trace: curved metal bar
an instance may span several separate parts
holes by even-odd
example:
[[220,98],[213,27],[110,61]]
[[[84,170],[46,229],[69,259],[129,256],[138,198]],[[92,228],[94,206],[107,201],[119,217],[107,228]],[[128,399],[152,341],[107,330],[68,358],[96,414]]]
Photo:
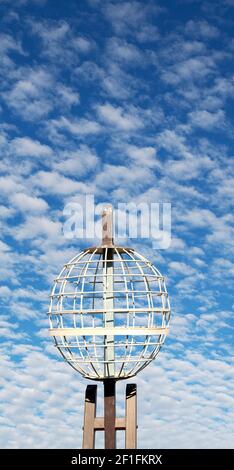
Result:
[[146,335],[147,333],[152,335],[163,334],[168,334],[168,329],[160,327],[153,327],[149,328],[141,327],[128,328],[124,327],[112,327],[114,328],[106,327],[98,327],[92,328],[88,327],[86,328],[66,328],[50,329],[49,332],[50,336],[76,336],[76,334],[80,336],[105,336],[109,335],[120,336],[126,336],[126,334],[135,335]]

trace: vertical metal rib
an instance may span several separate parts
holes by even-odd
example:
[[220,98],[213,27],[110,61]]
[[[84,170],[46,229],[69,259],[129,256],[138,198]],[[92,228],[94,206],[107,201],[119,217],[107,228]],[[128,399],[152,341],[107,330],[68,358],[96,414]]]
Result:
[[[113,248],[105,248],[103,255],[104,259],[103,274],[103,296],[104,318],[104,328],[114,327],[114,295],[113,288],[114,284],[113,279],[114,275],[113,262]],[[104,364],[104,377],[114,377],[115,373],[115,366],[114,361],[115,357],[114,344],[114,336],[104,336],[104,343],[105,347],[104,350],[104,360],[106,361]]]

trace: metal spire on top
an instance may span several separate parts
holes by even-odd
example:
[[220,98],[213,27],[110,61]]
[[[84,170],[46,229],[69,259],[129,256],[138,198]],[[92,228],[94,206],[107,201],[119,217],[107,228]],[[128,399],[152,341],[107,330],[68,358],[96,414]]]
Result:
[[106,205],[103,210],[102,215],[102,246],[105,247],[114,247],[113,232],[113,209],[112,205]]

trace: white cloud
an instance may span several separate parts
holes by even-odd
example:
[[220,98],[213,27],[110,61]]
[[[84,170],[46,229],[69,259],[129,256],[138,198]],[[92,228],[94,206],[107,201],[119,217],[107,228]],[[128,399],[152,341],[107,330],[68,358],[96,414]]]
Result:
[[143,161],[145,166],[150,167],[161,166],[159,161],[157,158],[156,154],[156,150],[155,148],[150,146],[146,147],[137,147],[132,145],[128,145],[125,150],[128,156],[132,159],[135,164],[141,165]]
[[163,8],[158,5],[152,4],[143,4],[138,1],[122,1],[120,9],[119,3],[109,2],[104,6],[104,10],[105,14],[110,21],[115,31],[122,34],[125,33],[130,34],[131,32],[135,35],[135,31],[139,32],[148,24],[147,17],[151,19],[153,15],[157,14],[163,11]]
[[11,291],[8,286],[0,286],[0,296],[3,297],[10,297],[11,295]]
[[232,157],[230,153],[230,157],[228,156],[222,159],[222,163],[220,166],[213,169],[209,176],[209,183],[215,192],[214,202],[217,201],[222,210],[227,210],[227,207],[232,205],[234,189],[234,181],[233,168],[231,164]]
[[13,192],[20,191],[23,189],[21,182],[17,181],[17,179],[13,177],[7,175],[5,176],[0,176],[0,185],[2,194],[4,194],[8,195],[8,194]]
[[215,112],[210,112],[206,110],[201,110],[193,111],[189,114],[189,118],[192,124],[193,125],[204,129],[211,130],[218,127],[223,127],[225,123],[225,115],[224,111],[220,109],[221,110],[219,110]]
[[218,217],[215,213],[208,209],[196,208],[184,213],[178,213],[177,216],[178,219],[186,224],[186,228],[190,231],[195,229],[193,228],[200,228],[205,230],[206,236],[206,241],[210,244],[217,244],[221,245],[223,250],[229,250],[233,245],[233,233],[232,218],[229,214]]
[[94,62],[90,61],[85,61],[79,66],[75,70],[75,75],[86,84],[89,82],[97,85],[99,82],[105,95],[109,95],[113,97],[118,98],[125,99],[135,94],[140,83],[137,79],[132,77],[131,74],[126,72],[126,68],[127,67],[123,68],[121,63],[113,60],[111,53],[106,64],[102,68]]
[[174,272],[181,274],[185,276],[189,276],[196,272],[195,269],[188,265],[182,262],[177,261],[173,261],[169,263],[169,268]]
[[50,20],[38,21],[30,19],[28,22],[33,34],[37,35],[40,39],[42,43],[41,55],[52,61],[53,63],[56,57],[56,65],[63,65],[64,61],[72,66],[79,64],[79,56],[81,55],[88,54],[93,48],[95,44],[94,40],[74,33],[72,26],[68,21],[62,20]]
[[4,95],[7,105],[24,118],[28,120],[32,120],[36,118],[41,118],[49,113],[53,106],[47,94],[52,85],[53,80],[51,74],[44,70],[39,68],[39,69],[28,71],[28,70],[24,72],[25,77],[21,78],[15,82],[11,90],[5,93]]
[[29,216],[23,224],[17,226],[17,229],[12,232],[14,235],[16,240],[22,241],[23,240],[33,240],[40,236],[44,237],[49,238],[57,237],[61,232],[61,222],[55,222],[48,218],[43,216],[38,217],[34,216]]
[[172,236],[171,244],[168,250],[173,253],[175,252],[178,253],[184,253],[184,252],[186,249],[186,245],[185,241],[181,238],[175,237]]
[[79,93],[70,87],[59,82],[52,71],[41,66],[40,67],[30,68],[32,67],[19,68],[12,84],[10,81],[10,88],[2,93],[2,95],[8,107],[27,121],[32,121],[36,119],[41,119],[46,116],[55,108],[68,109],[79,102]]
[[7,252],[5,251],[10,251],[10,249],[11,249],[9,245],[8,245],[4,242],[1,240],[0,241],[0,251]]
[[159,145],[167,150],[171,151],[177,155],[181,155],[185,157],[189,157],[191,155],[186,145],[185,138],[185,136],[179,134],[174,131],[167,129],[163,131],[158,135],[156,140]]
[[42,55],[52,58],[57,57],[62,54],[63,58],[62,50],[62,46],[67,49],[68,35],[70,31],[70,25],[65,21],[46,21],[42,22],[33,20],[28,21],[29,26],[34,34],[40,37],[43,45],[42,51]]
[[84,118],[80,119],[81,120],[76,119],[70,120],[63,116],[60,119],[56,120],[52,120],[49,124],[50,128],[54,126],[57,130],[67,131],[76,136],[84,136],[90,134],[96,134],[100,132],[101,131],[101,127],[99,123],[95,121]]
[[190,247],[190,254],[195,255],[204,256],[205,254],[204,250],[202,248],[194,246],[195,247]]
[[138,81],[135,78],[133,81],[131,74],[126,72],[126,68],[124,69],[120,63],[112,61],[112,58],[110,58],[107,70],[103,70],[103,72],[100,78],[101,80],[101,85],[105,94],[109,95],[112,97],[117,98],[126,99],[135,94],[139,85]]
[[157,138],[157,143],[159,147],[165,149],[169,154],[173,154],[174,158],[167,159],[167,174],[177,180],[187,181],[195,178],[204,173],[204,170],[211,171],[215,166],[215,162],[206,154],[195,148],[188,145],[185,136],[170,130],[164,130]]
[[14,67],[14,64],[12,60],[9,56],[10,51],[11,52],[15,52],[24,55],[24,52],[21,43],[14,38],[15,37],[8,35],[10,34],[2,34],[4,33],[0,34],[0,47],[1,69],[0,73],[4,72],[5,68],[10,68],[10,69]]
[[180,61],[173,64],[167,68],[162,68],[162,79],[166,82],[173,85],[177,85],[182,81],[189,81],[189,82],[206,78],[208,76],[214,74],[215,66],[214,60],[210,55],[209,57],[204,55],[204,56],[191,57],[185,60]]
[[78,92],[73,90],[69,87],[61,84],[58,84],[57,90],[58,96],[67,108],[68,108],[79,103],[80,101],[80,97]]
[[31,180],[35,186],[44,190],[46,193],[51,194],[66,195],[74,193],[79,193],[77,194],[83,193],[90,192],[87,185],[85,183],[77,181],[67,177],[65,177],[54,171],[55,172],[38,171],[31,179]]
[[11,141],[11,145],[13,154],[19,156],[45,157],[51,156],[52,154],[52,150],[48,145],[42,144],[37,140],[34,140],[28,137],[23,137],[21,138],[17,137]]
[[111,22],[114,28],[118,31],[122,31],[129,25],[136,27],[137,25],[145,19],[145,10],[139,2],[135,1],[131,2],[122,2],[121,8],[119,8],[119,4],[115,4],[111,1],[106,7],[105,12],[107,16]]
[[3,205],[0,205],[0,218],[4,218],[3,219],[13,216],[11,215],[14,215],[14,210],[11,208],[7,207]]
[[130,43],[125,40],[116,38],[111,38],[109,41],[107,48],[107,52],[112,59],[126,63],[128,66],[131,62],[143,65],[144,61],[144,57],[139,49],[134,45]]
[[216,227],[213,228],[213,233],[207,235],[206,240],[210,243],[215,244],[213,245],[219,244],[223,247],[224,251],[225,249],[229,250],[230,246],[233,247],[234,233],[234,228],[223,221],[219,220]]
[[204,170],[209,170],[213,168],[214,164],[210,158],[206,156],[198,156],[192,155],[188,158],[186,158],[179,160],[168,160],[168,174],[178,180],[188,181],[188,180],[196,178],[199,174],[203,174]]
[[159,29],[156,25],[152,25],[147,23],[142,25],[141,26],[136,32],[135,32],[137,40],[141,43],[153,42],[160,41],[160,36]]
[[179,214],[179,220],[186,221],[188,225],[199,228],[202,227],[207,227],[216,226],[216,225],[218,221],[216,216],[213,212],[208,209],[205,209],[195,208],[183,214]]
[[30,211],[35,212],[44,212],[48,209],[48,205],[47,203],[44,199],[30,196],[24,193],[17,193],[11,196],[11,201],[15,207],[16,207],[22,211],[22,212],[26,211],[26,212]]
[[[10,339],[12,342],[16,340],[21,340],[27,336],[25,333],[19,331],[19,324],[15,322],[10,321],[7,315],[1,315],[0,320],[0,332],[2,340],[6,339]],[[0,295],[4,297],[5,296],[9,298],[12,294],[10,289],[9,289],[5,286],[1,287],[0,288]]]
[[122,130],[131,131],[143,127],[143,124],[140,118],[136,114],[127,112],[121,107],[115,107],[109,103],[102,105],[98,105],[97,108],[98,114],[101,120],[110,125]]
[[223,279],[226,277],[228,278],[228,279],[234,275],[234,264],[231,260],[224,258],[217,258],[216,260],[215,258],[212,268],[213,274],[216,278]]
[[95,152],[91,151],[86,145],[81,145],[78,150],[70,151],[66,151],[59,155],[59,159],[54,165],[54,169],[59,172],[73,176],[76,176],[78,179],[82,174],[82,176],[91,171],[96,171],[99,160]]
[[72,44],[73,47],[83,53],[89,53],[92,47],[92,42],[86,38],[84,37],[79,36],[75,36],[73,39]]
[[197,37],[203,37],[207,39],[211,39],[216,38],[219,36],[219,31],[217,27],[210,23],[209,24],[206,20],[198,21],[190,20],[186,25],[185,30],[189,35],[193,35]]
[[[232,392],[233,380],[231,364],[218,358],[208,359],[199,351],[187,347],[181,359],[175,357],[173,353],[162,351],[157,360],[135,379],[138,385],[138,445],[143,448],[232,448],[233,421],[230,409],[233,405]],[[40,348],[22,342],[9,350],[10,357],[2,354],[1,367],[1,376],[5,381],[5,390],[1,390],[1,410],[4,432],[1,436],[2,448],[81,448],[84,396],[86,383],[66,364],[56,356],[46,356]],[[125,384],[120,383],[118,390],[118,414],[123,415],[123,400]],[[14,362],[14,354],[21,356],[17,368]],[[186,325],[193,324],[192,318],[186,318]],[[156,435],[150,431],[156,427],[160,430]],[[98,398],[103,394],[98,386]],[[155,395],[159,406],[154,407]],[[223,434],[223,425],[229,431]],[[44,343],[48,349],[50,343]],[[61,411],[58,418],[58,407]],[[160,391],[157,389],[160,381]],[[72,432],[75,427],[77,433]]]
[[[134,191],[138,186],[138,189],[145,186],[144,180],[151,184],[154,180],[154,174],[148,168],[144,168],[136,166],[120,166],[108,164],[104,166],[103,171],[98,174],[95,179],[95,184],[101,193],[106,190],[108,196],[110,189],[113,191],[117,189],[120,189],[122,196],[126,202],[126,198],[129,197],[129,192]],[[116,198],[118,197],[117,193],[114,193]]]

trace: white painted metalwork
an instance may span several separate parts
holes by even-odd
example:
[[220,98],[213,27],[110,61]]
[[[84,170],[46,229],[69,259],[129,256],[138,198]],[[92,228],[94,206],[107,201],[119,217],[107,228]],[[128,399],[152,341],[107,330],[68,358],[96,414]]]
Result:
[[49,311],[50,325],[50,334],[54,339],[56,346],[69,364],[87,378],[99,380],[106,378],[124,379],[133,376],[148,365],[157,355],[165,340],[168,330],[170,315],[170,306],[164,278],[151,262],[131,248],[116,247],[112,243],[95,248],[87,249],[76,256],[64,266],[59,275],[55,280],[52,291]]

